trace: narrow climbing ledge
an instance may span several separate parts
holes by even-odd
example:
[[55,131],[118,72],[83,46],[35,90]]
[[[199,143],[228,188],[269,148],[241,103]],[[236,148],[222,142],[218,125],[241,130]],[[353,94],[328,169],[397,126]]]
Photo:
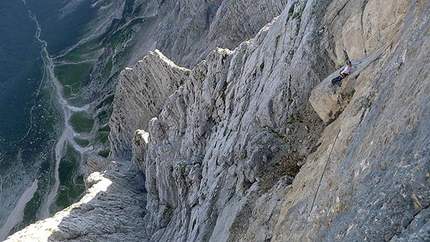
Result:
[[358,78],[363,70],[377,60],[378,60],[385,48],[381,48],[361,60],[354,62],[351,74],[346,78],[342,80],[340,87],[331,85],[331,80],[337,76],[340,70],[334,72],[322,81],[319,85],[315,87],[310,96],[309,101],[316,112],[323,121],[326,124],[331,122],[337,118],[344,110],[350,101],[355,92]]

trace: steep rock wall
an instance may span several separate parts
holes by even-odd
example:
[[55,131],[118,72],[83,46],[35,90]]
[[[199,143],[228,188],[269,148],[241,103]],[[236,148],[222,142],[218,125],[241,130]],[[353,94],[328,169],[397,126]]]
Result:
[[160,113],[166,99],[170,95],[182,84],[189,73],[189,70],[177,66],[158,51],[150,52],[150,54],[140,61],[132,68],[127,68],[121,72],[116,92],[116,97],[113,103],[114,111],[110,119],[110,126],[111,130],[109,138],[111,145],[111,156],[131,159],[131,140],[136,130],[140,128],[147,129],[150,119]]
[[[403,15],[397,17],[405,23],[394,26],[389,33],[398,33],[395,37],[386,42],[378,54],[378,59],[370,55],[371,63],[353,77],[349,78],[342,88],[352,84],[354,92],[347,106],[337,119],[325,129],[320,141],[321,145],[317,151],[310,156],[293,183],[291,193],[287,195],[275,231],[274,240],[281,241],[287,239],[297,240],[346,241],[364,240],[375,241],[425,241],[429,239],[430,226],[429,221],[429,158],[428,153],[430,136],[428,128],[429,117],[429,73],[425,67],[430,59],[428,53],[430,26],[429,18],[426,14],[430,8],[430,4],[422,1],[409,1],[406,7],[401,3]],[[330,85],[330,79],[326,79],[314,91],[321,92],[321,86]],[[416,70],[425,70],[418,74]]]
[[[151,121],[149,129],[149,141],[144,150],[145,158],[141,160],[146,171],[148,196],[148,224],[148,234],[153,234],[151,240],[212,240],[216,241],[271,239],[275,241],[296,240],[354,240],[361,239],[384,240],[399,238],[405,239],[426,236],[427,227],[428,159],[425,155],[429,137],[424,122],[415,121],[411,128],[418,137],[418,142],[406,137],[393,144],[381,143],[379,147],[371,148],[374,132],[392,140],[400,130],[400,124],[410,122],[410,115],[405,115],[394,130],[370,121],[369,110],[375,112],[374,122],[382,111],[379,106],[392,105],[385,115],[392,116],[399,99],[391,98],[390,90],[381,92],[381,85],[398,92],[394,95],[401,97],[404,90],[399,82],[411,82],[404,77],[411,74],[409,68],[399,75],[399,58],[407,59],[406,47],[398,47],[405,42],[417,48],[414,53],[426,52],[425,38],[429,24],[423,16],[428,7],[421,2],[398,2],[382,13],[377,12],[389,2],[334,2],[328,5],[310,1],[289,3],[281,16],[259,33],[253,41],[244,43],[235,51],[218,50],[192,70],[190,80],[172,95],[158,118]],[[352,57],[363,59],[355,74],[350,77],[346,85],[351,88],[343,98],[342,115],[332,125],[328,126],[319,141],[320,148],[311,156],[307,156],[319,134],[317,121],[312,121],[312,112],[307,108],[309,92],[320,80],[332,63]],[[307,161],[290,188],[287,175],[273,187],[269,177],[280,177],[272,167],[290,172],[285,166],[297,161],[293,149],[302,149]],[[428,89],[428,79],[426,73],[415,86],[418,100],[400,110],[415,109],[418,114],[426,113],[428,98],[425,94]],[[422,54],[417,61],[411,61],[408,65],[424,67],[429,54]],[[285,194],[284,201],[277,204],[268,194]],[[403,171],[387,153],[392,151],[402,162]],[[346,20],[349,13],[359,11],[362,17]],[[256,228],[254,221],[261,221],[265,226]],[[333,13],[341,13],[339,19],[332,20]],[[339,21],[346,23],[336,31]],[[396,196],[397,189],[401,192],[402,200]],[[388,223],[388,218],[396,218],[396,222]],[[307,137],[296,137],[304,131]],[[304,122],[303,126],[297,125],[294,121]],[[371,157],[379,162],[365,161]],[[261,204],[273,204],[262,209]],[[328,78],[320,85],[328,85]],[[282,30],[287,36],[277,35]],[[365,44],[353,43],[358,39]],[[380,225],[374,221],[387,221]],[[341,163],[335,166],[332,160]],[[405,142],[411,144],[401,148]],[[416,169],[407,170],[410,165]]]
[[[255,35],[260,28],[280,13],[286,4],[286,1],[263,2],[257,3],[250,1],[223,1],[215,0],[202,2],[193,0],[181,1],[170,0],[166,1],[127,1],[122,4],[107,4],[110,13],[117,13],[115,18],[102,36],[105,46],[104,51],[93,71],[90,87],[84,91],[86,96],[89,100],[94,99],[99,103],[94,113],[98,114],[106,109],[110,110],[110,106],[101,108],[105,99],[112,97],[115,81],[110,81],[108,85],[100,74],[110,65],[114,64],[110,72],[109,80],[118,79],[121,83],[127,79],[136,83],[136,87],[130,86],[127,91],[140,90],[140,86],[149,81],[155,83],[147,85],[151,88],[161,81],[153,78],[139,77],[147,71],[141,70],[146,63],[134,64],[139,60],[146,56],[149,50],[159,49],[172,60],[185,66],[193,66],[201,60],[212,50],[216,47],[221,46],[234,48],[242,41]],[[110,157],[131,159],[131,141],[133,132],[139,128],[146,129],[148,121],[159,113],[167,94],[171,94],[179,85],[169,86],[165,88],[155,87],[157,91],[163,92],[164,96],[156,95],[143,89],[148,99],[139,103],[149,108],[142,111],[139,105],[135,106],[117,100],[130,100],[133,104],[137,99],[132,98],[133,94],[126,93],[121,89],[117,89],[114,95],[118,96],[113,105],[117,107],[111,118],[110,125],[114,130],[110,133],[111,152]],[[134,66],[135,71],[127,70],[117,77],[118,67],[125,67],[124,63],[120,62],[127,57],[126,66]],[[124,117],[121,113],[121,107],[137,114],[137,116]],[[101,15],[107,10],[99,10]],[[118,17],[119,8],[122,14]],[[128,76],[134,76],[132,80]]]
[[[254,39],[243,43],[233,51],[218,49],[191,70],[190,76],[180,88],[169,98],[159,117],[150,121],[148,143],[143,151],[134,149],[147,155],[140,161],[145,169],[148,198],[147,233],[152,235],[151,240],[158,241],[174,240],[185,241],[226,241],[239,238],[241,233],[245,233],[243,225],[253,226],[242,217],[249,216],[252,210],[272,199],[269,195],[258,201],[259,196],[269,190],[279,180],[278,189],[285,193],[298,168],[297,163],[302,163],[314,146],[321,132],[322,124],[307,100],[313,87],[326,75],[328,60],[322,61],[327,54],[319,46],[317,31],[322,13],[311,15],[319,6],[305,2],[290,2],[280,17],[262,29]],[[269,226],[258,233],[252,232],[256,237],[270,239],[273,227]],[[280,210],[273,204],[267,211],[274,219]],[[135,138],[141,145],[145,140],[140,133]],[[312,52],[315,58],[302,58]]]
[[[187,67],[193,66],[204,58],[215,46],[235,47],[242,41],[255,35],[260,28],[281,12],[287,1],[261,2],[257,4],[251,1],[225,1],[217,0],[203,1],[189,0],[185,1],[171,0],[133,0],[113,1],[102,0],[94,2],[91,6],[92,11],[96,12],[94,19],[86,26],[85,33],[79,42],[63,51],[57,58],[60,64],[65,57],[66,62],[87,62],[92,64],[91,71],[79,85],[85,85],[79,92],[74,94],[70,101],[79,105],[90,104],[88,111],[94,120],[94,124],[90,139],[90,145],[94,147],[95,153],[104,154],[108,153],[106,132],[112,111],[112,100],[116,93],[116,86],[121,76],[120,72],[127,67],[134,65],[151,51],[158,49],[175,62]],[[125,131],[124,137],[111,137],[112,143],[116,144],[122,148],[112,147],[111,157],[123,159],[130,159],[131,139],[130,132]],[[70,0],[65,8],[60,11],[60,15],[73,14],[74,9],[83,1]],[[157,108],[163,105],[164,101],[159,99],[160,103],[154,104]],[[137,125],[130,124],[131,134]],[[152,117],[154,113],[150,113],[145,116]],[[139,124],[145,123],[145,129],[146,121],[142,120]],[[77,55],[80,61],[76,60]]]
[[[391,1],[339,1],[289,1],[281,15],[262,29],[254,39],[244,42],[236,50],[217,49],[190,71],[183,84],[169,97],[157,118],[140,116],[151,120],[146,131],[137,131],[132,142],[134,155],[133,159],[146,174],[147,205],[143,220],[137,215],[137,241],[327,241],[429,241],[429,183],[430,179],[429,154],[429,78],[427,65],[429,61],[429,3],[424,1]],[[347,57],[362,61],[339,89],[330,87],[330,75]],[[79,240],[86,240],[85,227],[75,226],[70,236],[64,226],[54,235]],[[338,114],[329,117],[327,126],[319,119],[307,99],[312,95],[319,110],[334,110]],[[173,83],[181,83],[172,72],[162,68],[166,64],[161,61],[158,75],[171,77]],[[129,174],[116,169],[114,182],[123,183]],[[90,214],[84,211],[63,218],[66,223]],[[126,118],[136,116],[139,108],[121,109]],[[103,234],[103,228],[95,226],[89,234]],[[145,94],[137,92],[129,97],[146,100]],[[334,105],[324,100],[326,94],[340,105]],[[96,215],[113,218],[118,215],[106,215],[101,208]],[[120,227],[110,226],[112,235],[122,231]],[[115,189],[110,196],[122,193],[124,189]],[[116,220],[108,218],[103,222],[109,225]],[[156,63],[158,58],[150,57],[148,61]],[[124,82],[127,91],[132,82]],[[358,39],[364,40],[359,44],[351,44]],[[297,162],[302,166],[297,174]]]

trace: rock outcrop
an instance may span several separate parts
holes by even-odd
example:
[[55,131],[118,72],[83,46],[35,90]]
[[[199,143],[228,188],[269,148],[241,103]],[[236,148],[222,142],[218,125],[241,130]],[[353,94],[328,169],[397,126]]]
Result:
[[[83,62],[94,62],[88,77],[84,82],[86,87],[74,96],[71,102],[83,102],[90,103],[90,112],[95,122],[93,132],[91,145],[97,150],[106,153],[106,142],[100,142],[100,137],[106,136],[103,132],[107,127],[112,109],[113,96],[124,95],[121,91],[115,92],[117,83],[123,78],[134,78],[129,75],[139,76],[143,63],[139,64],[149,51],[156,52],[157,48],[170,59],[186,67],[193,67],[216,47],[234,48],[244,40],[253,37],[265,24],[269,22],[283,10],[288,1],[264,2],[256,3],[252,1],[227,1],[211,0],[207,1],[185,0],[156,0],[148,1],[144,0],[118,1],[114,2],[102,0],[91,5],[92,11],[96,12],[95,17],[85,30],[86,32],[81,41],[68,49],[58,58],[68,57],[70,53],[78,52]],[[118,158],[131,158],[131,140],[133,131],[138,128],[146,128],[147,119],[137,120],[144,115],[128,118],[117,117],[113,114],[117,124],[123,121],[124,135],[114,130],[119,136],[111,136],[111,157]],[[154,104],[145,105],[154,108],[143,116],[151,118],[157,114],[164,103],[165,95],[156,97],[151,93],[146,93]],[[79,2],[73,0],[61,11],[61,15],[72,14]],[[160,91],[171,94],[173,85],[176,89],[178,84],[169,84],[168,88],[157,89]],[[134,72],[128,70],[131,65],[138,70]],[[123,105],[118,97],[115,104]],[[84,53],[78,49],[86,49],[89,53]],[[125,68],[123,75],[119,73]]]
[[[112,54],[115,63],[119,60],[116,56],[126,55],[129,59],[126,64],[139,63],[133,64],[135,71],[128,68],[121,73],[118,82],[132,82],[132,85],[119,85],[115,93],[116,98],[114,105],[116,112],[111,116],[110,126],[113,131],[110,135],[111,147],[111,157],[131,159],[131,140],[136,129],[146,129],[149,119],[156,116],[160,111],[165,99],[176,90],[181,83],[181,78],[171,77],[168,69],[156,70],[164,65],[146,59],[159,57],[160,61],[166,60],[163,54],[176,62],[186,66],[193,66],[201,60],[211,51],[217,47],[235,48],[240,42],[255,35],[260,28],[270,21],[284,9],[287,1],[265,2],[256,3],[252,1],[206,1],[202,3],[194,0],[182,1],[154,1],[148,2],[139,0],[132,3],[127,2],[121,5],[113,4],[108,6],[118,19],[107,30],[107,36],[118,34],[127,40],[113,49],[109,45],[105,50],[105,55],[101,57],[101,61],[108,60]],[[100,81],[93,80],[93,86],[87,90],[95,90],[99,94]],[[141,91],[147,96],[147,100],[132,98],[136,94],[140,94]],[[136,116],[125,114],[120,110],[135,111]],[[155,54],[151,54],[138,62],[149,50],[153,50]],[[169,83],[164,78],[170,78],[177,81],[176,83]],[[167,73],[163,76],[156,76],[152,73]],[[123,9],[122,15],[118,17],[118,9]],[[143,18],[141,25],[135,23]],[[172,63],[165,63],[165,69]],[[161,49],[162,54],[154,48]],[[100,76],[94,73],[94,77]],[[88,95],[94,96],[94,92]],[[104,71],[101,67],[99,72]],[[140,75],[151,75],[146,77]],[[184,72],[180,68],[175,68]]]
[[[136,199],[147,208],[134,218],[139,229],[126,238],[132,241],[420,241],[430,240],[430,132],[428,128],[430,117],[429,49],[430,45],[430,3],[426,1],[343,1],[299,1],[288,1],[282,13],[250,40],[245,41],[233,50],[215,49],[191,70],[181,69],[167,61],[158,53],[152,53],[134,68],[126,71],[119,86],[111,126],[123,128],[112,129],[111,140],[130,139],[123,144],[113,144],[118,155],[126,155],[132,147],[134,161],[145,174],[146,194],[136,192]],[[53,240],[69,239],[84,240],[103,233],[103,228],[97,227],[85,234],[85,229],[73,224],[88,213],[84,212],[68,217],[68,227],[78,228],[72,232],[62,226],[53,236]],[[330,87],[330,75],[348,59],[361,61],[340,88]],[[104,218],[113,235],[122,233],[109,219],[116,213],[103,214],[102,209],[98,215]],[[128,177],[115,168],[106,174],[115,174],[114,183],[124,184]],[[146,93],[156,93],[157,97],[169,97],[159,102],[150,102]],[[110,196],[115,196],[123,189],[115,189]],[[107,211],[115,210],[115,206],[106,206]],[[161,87],[157,80],[164,80]],[[25,230],[19,234],[25,237]]]
[[[420,116],[425,115],[428,101],[428,79],[425,73],[422,79],[412,82],[406,78],[412,70],[405,65],[409,48],[414,53],[427,53],[423,38],[429,30],[428,18],[420,16],[430,7],[399,2],[388,11],[374,17],[380,6],[374,3],[360,2],[324,5],[310,1],[291,3],[271,25],[263,28],[253,41],[244,43],[234,51],[218,50],[191,71],[190,79],[172,95],[158,118],[151,121],[149,129],[149,140],[142,166],[146,171],[148,198],[147,228],[152,240],[207,241],[261,240],[272,239],[276,241],[327,240],[377,240],[426,238],[428,231],[428,157],[424,155],[428,149],[429,132],[424,130],[426,121],[411,120],[410,114],[406,114],[396,122],[388,118],[406,98],[402,85],[418,99],[400,110],[415,109]],[[313,117],[307,101],[313,88],[326,76],[332,62],[342,63],[344,58],[363,59],[341,89],[334,106],[324,106],[333,116],[319,113],[325,122],[333,122],[320,137],[318,122]],[[356,11],[361,8],[361,18],[349,18],[340,30],[334,30],[338,19],[333,21],[331,13]],[[300,154],[307,160],[290,187],[287,182],[292,178],[295,163],[301,163]],[[417,66],[424,70],[429,54],[422,54],[416,61],[410,61],[408,66]],[[411,130],[416,135],[393,141],[411,121]],[[276,204],[270,196],[261,194],[286,194]],[[342,35],[352,40],[363,39],[363,45],[351,45]],[[314,94],[328,85],[330,76],[316,88]],[[327,105],[320,96],[311,98],[321,106]],[[379,118],[389,121],[394,127],[388,130]],[[309,154],[319,137],[318,148],[313,154]],[[389,25],[380,23],[395,14]],[[252,224],[259,220],[263,225],[258,229]],[[279,180],[282,175],[281,182],[275,186],[270,179]],[[377,143],[374,139],[374,132],[379,133]],[[332,95],[333,90],[326,90],[326,96]],[[389,222],[391,217],[399,222]],[[273,204],[263,208],[261,204]]]
[[[234,51],[219,49],[215,51],[204,61],[191,70],[190,76],[180,88],[170,97],[158,118],[150,120],[149,135],[145,158],[140,166],[145,168],[148,197],[147,233],[152,235],[151,240],[158,241],[177,240],[190,241],[225,240],[241,238],[240,233],[244,233],[242,226],[253,224],[244,218],[260,205],[270,201],[278,202],[267,195],[258,200],[259,196],[269,190],[279,180],[278,189],[286,191],[298,168],[297,163],[302,164],[315,146],[321,132],[322,124],[307,100],[313,87],[326,75],[327,67],[318,62],[328,55],[319,46],[318,35],[309,33],[318,28],[318,19],[311,20],[311,5],[305,22],[306,2],[290,4],[280,17],[267,26],[252,40],[243,43]],[[259,232],[249,231],[252,235],[267,239],[271,238],[273,229],[268,227]],[[275,218],[280,209],[274,205],[266,209],[269,216]],[[309,51],[320,58],[299,58]],[[256,211],[253,218],[274,224],[262,219]],[[301,21],[308,23],[302,30]],[[310,67],[309,71],[299,68],[303,66]],[[142,140],[138,135],[134,140]],[[318,73],[321,79],[315,78]]]
[[[144,230],[139,229],[145,226],[142,218],[145,212],[146,195],[145,190],[143,185],[144,181],[142,174],[137,171],[137,167],[128,162],[126,163],[113,160],[108,161],[98,157],[90,157],[89,162],[90,171],[96,171],[86,175],[86,179],[87,191],[80,201],[57,213],[52,217],[35,223],[7,238],[7,241],[144,241],[147,236]],[[101,170],[105,172],[98,172]]]
[[189,70],[177,66],[158,51],[150,52],[150,54],[140,61],[132,68],[127,68],[121,72],[116,92],[116,97],[113,104],[114,111],[111,117],[110,126],[111,130],[110,134],[111,152],[111,156],[131,159],[131,153],[132,149],[131,142],[135,131],[140,128],[147,129],[150,119],[160,113],[166,99],[181,85],[189,74]]
[[[355,74],[353,87],[354,92],[348,104],[338,118],[326,128],[320,140],[321,145],[317,151],[310,156],[293,183],[292,189],[283,203],[280,218],[275,228],[273,240],[278,241],[288,240],[299,241],[305,240],[340,241],[426,241],[430,239],[429,208],[429,178],[430,160],[428,155],[430,135],[428,125],[430,116],[428,112],[430,100],[428,70],[419,73],[415,70],[424,70],[429,60],[429,46],[430,20],[426,13],[430,8],[429,2],[402,2],[392,7],[393,13],[385,14],[389,17],[396,12],[396,20],[401,20],[402,24],[394,24],[385,30],[392,38],[386,39],[381,51],[375,46],[372,51],[381,53],[370,64]],[[321,90],[323,85],[329,85],[328,81],[320,84],[315,91]],[[347,11],[350,4],[346,4],[342,11]],[[376,8],[373,4],[363,6]]]

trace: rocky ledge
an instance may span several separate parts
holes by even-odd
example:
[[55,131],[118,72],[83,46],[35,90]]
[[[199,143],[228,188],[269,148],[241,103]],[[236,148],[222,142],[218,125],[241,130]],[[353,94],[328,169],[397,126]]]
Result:
[[57,213],[52,217],[35,223],[7,238],[6,241],[146,241],[142,238],[147,238],[145,231],[139,228],[144,227],[143,218],[145,214],[146,195],[144,185],[144,181],[142,173],[137,171],[137,167],[129,162],[125,162],[105,159],[97,157],[90,157],[88,160],[88,173],[86,179],[87,192],[80,201]]

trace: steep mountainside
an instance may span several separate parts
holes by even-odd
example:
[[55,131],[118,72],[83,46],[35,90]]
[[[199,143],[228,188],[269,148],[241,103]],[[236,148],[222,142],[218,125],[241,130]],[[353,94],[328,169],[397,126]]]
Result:
[[[83,241],[99,238],[112,241],[124,234],[131,241],[430,241],[430,109],[430,82],[428,66],[430,59],[430,1],[366,1],[304,1],[296,0],[287,2],[281,14],[260,30],[254,38],[243,42],[233,50],[216,48],[192,69],[180,68],[157,51],[151,53],[133,67],[122,72],[118,86],[111,118],[111,159],[93,158],[88,172],[104,171],[100,178],[94,178],[98,173],[88,176],[87,183],[93,193],[106,179],[112,182],[112,189],[100,188],[96,196],[69,208],[69,214],[57,213],[52,220],[61,221],[59,227],[54,227],[46,220],[30,226],[10,237],[10,241],[28,238],[37,230],[42,239]],[[134,187],[141,180],[128,161],[117,162],[128,157],[132,146],[132,160],[145,175],[146,197],[134,189],[117,189],[127,181]],[[330,81],[347,58],[355,62],[352,74],[342,81],[341,87],[332,87]],[[125,206],[137,216],[128,218],[120,216]],[[105,227],[96,226],[96,216],[102,217]]]
[[[260,28],[281,12],[287,1],[278,1],[274,3],[260,3],[256,5],[250,1],[235,2],[214,0],[202,2],[194,0],[185,1],[171,0],[131,0],[115,1],[99,0],[90,5],[93,17],[81,32],[82,36],[80,40],[55,54],[53,60],[56,67],[55,73],[63,86],[64,96],[70,104],[80,106],[90,103],[88,111],[94,124],[88,137],[89,143],[88,147],[93,147],[102,155],[106,153],[107,140],[106,135],[107,126],[112,110],[112,103],[120,73],[126,67],[134,65],[151,51],[160,50],[169,58],[180,64],[188,67],[193,66],[197,63],[216,46],[229,47],[235,47],[244,39],[253,37]],[[79,5],[87,4],[89,0],[83,1],[69,0],[58,16],[59,21],[67,15],[75,14]],[[260,14],[256,14],[260,9],[266,9]],[[128,152],[126,157],[130,158],[132,153]],[[246,25],[238,25],[246,20]],[[112,156],[117,157],[115,152]]]
[[[42,127],[48,127],[58,132],[46,132],[52,140],[47,143],[37,129],[33,129],[36,137],[21,141],[30,146],[32,151],[37,146],[33,141],[38,140],[45,152],[36,161],[29,164],[27,170],[21,168],[17,162],[21,156],[27,161],[31,158],[27,153],[19,153],[18,159],[12,159],[19,177],[12,172],[4,171],[7,175],[1,182],[1,198],[3,206],[0,210],[0,238],[5,237],[13,227],[14,232],[32,221],[47,217],[77,201],[84,190],[83,173],[88,157],[94,154],[105,157],[109,155],[109,121],[112,111],[112,104],[120,71],[141,59],[151,50],[159,49],[174,60],[186,66],[192,66],[199,61],[215,46],[234,47],[244,39],[254,36],[261,27],[281,12],[287,1],[256,4],[250,1],[230,1],[134,0],[113,1],[73,0],[51,2],[29,0],[16,3],[23,5],[23,15],[32,21],[35,29],[28,33],[31,37],[36,32],[37,43],[46,47],[46,53],[36,50],[36,54],[41,54],[46,68],[41,86],[45,87],[52,98],[48,103],[58,107],[59,117],[52,121],[47,119],[57,113],[41,104],[39,97],[34,103],[35,109],[31,108],[35,118],[45,119],[40,122]],[[131,137],[134,131],[125,134],[124,147],[128,150],[120,154],[120,159],[131,158]],[[159,98],[163,99],[177,87],[176,83],[171,90],[165,89]],[[28,67],[38,71],[39,67],[27,60]],[[160,103],[151,115],[155,115],[162,108]],[[34,114],[40,109],[47,113]],[[260,8],[266,10],[256,15]],[[117,157],[114,150],[111,155]],[[140,126],[141,122],[135,122]]]

